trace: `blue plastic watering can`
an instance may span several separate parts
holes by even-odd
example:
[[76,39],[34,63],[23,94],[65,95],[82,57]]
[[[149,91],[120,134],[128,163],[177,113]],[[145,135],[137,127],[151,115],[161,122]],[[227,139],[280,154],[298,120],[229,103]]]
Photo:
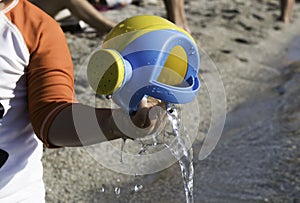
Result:
[[195,97],[200,87],[200,82],[198,76],[198,72],[200,64],[200,58],[196,43],[192,37],[187,32],[165,19],[157,16],[144,15],[129,18],[121,22],[112,29],[105,39],[101,48],[93,53],[89,60],[87,68],[87,75],[90,86],[100,95],[111,95],[114,102],[124,109],[130,112],[137,110],[139,104],[143,97],[150,96],[168,103],[182,104],[191,102]]

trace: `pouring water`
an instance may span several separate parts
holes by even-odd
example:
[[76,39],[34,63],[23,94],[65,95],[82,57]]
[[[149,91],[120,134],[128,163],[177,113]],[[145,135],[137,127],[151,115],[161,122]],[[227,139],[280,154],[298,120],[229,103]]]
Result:
[[170,150],[172,154],[178,161],[181,171],[185,191],[186,199],[186,203],[192,203],[194,202],[193,197],[193,179],[194,175],[193,156],[193,151],[192,146],[189,150],[187,147],[187,143],[185,142],[189,141],[190,141],[188,136],[187,134],[185,135],[187,139],[187,141],[186,141],[184,139],[182,133],[181,135],[180,126],[180,120],[177,109],[176,109],[175,105],[169,104],[167,107],[167,114],[168,118],[171,123],[173,131],[175,137],[174,142],[172,145],[167,145],[167,146]]

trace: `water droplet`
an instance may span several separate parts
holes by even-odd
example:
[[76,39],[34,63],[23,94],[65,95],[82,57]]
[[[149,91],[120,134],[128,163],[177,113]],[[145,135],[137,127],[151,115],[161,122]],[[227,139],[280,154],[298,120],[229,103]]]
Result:
[[115,194],[117,198],[119,198],[121,193],[121,188],[119,187],[115,187]]
[[120,156],[120,162],[123,163],[123,156],[124,150],[126,139],[122,139],[121,147]]
[[143,143],[138,154],[139,155],[147,154],[146,153],[147,149],[146,145],[143,145]]
[[106,192],[105,191],[105,188],[102,186],[99,191],[102,193]]
[[136,192],[140,191],[143,187],[143,185],[140,185],[138,184],[134,186],[134,192]]
[[153,137],[153,146],[157,146],[158,142],[156,135],[153,135],[152,139]]

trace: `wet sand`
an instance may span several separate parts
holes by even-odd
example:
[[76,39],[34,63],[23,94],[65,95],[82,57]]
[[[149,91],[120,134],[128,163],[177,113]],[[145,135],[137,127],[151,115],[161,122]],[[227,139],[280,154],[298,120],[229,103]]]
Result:
[[[226,0],[215,1],[191,0],[185,5],[193,36],[199,45],[214,62],[222,79],[226,94],[227,108],[227,116],[224,130],[215,150],[203,162],[197,159],[204,135],[206,135],[210,124],[211,104],[207,88],[204,84],[198,95],[197,100],[201,114],[198,137],[193,146],[195,159],[194,196],[195,202],[232,203],[288,202],[295,203],[300,202],[300,133],[299,129],[300,117],[300,62],[292,62],[300,59],[300,33],[299,4],[295,9],[294,21],[289,27],[276,21],[279,15],[279,4],[277,0],[256,0],[250,1],[236,0],[232,1]],[[98,163],[88,154],[84,148],[66,148],[64,149],[46,149],[43,156],[44,170],[44,176],[47,192],[46,202],[115,202],[180,203],[185,202],[183,185],[178,164],[173,165],[167,169],[158,173],[139,177],[120,174],[105,168]],[[75,66],[75,73],[79,72],[82,64],[88,55],[101,44],[102,38],[91,34],[66,34]],[[148,14],[165,15],[161,2],[156,5],[148,5],[141,7],[129,6],[119,11],[111,11],[104,13],[108,18],[119,20],[138,14]],[[94,94],[86,91],[86,85],[79,78],[75,83],[78,99],[88,105]],[[200,75],[203,81],[213,74],[210,63],[204,60],[201,65]],[[135,185],[144,185],[138,193],[133,191]],[[120,198],[115,195],[115,187],[120,187]],[[103,99],[100,105],[107,105]]]

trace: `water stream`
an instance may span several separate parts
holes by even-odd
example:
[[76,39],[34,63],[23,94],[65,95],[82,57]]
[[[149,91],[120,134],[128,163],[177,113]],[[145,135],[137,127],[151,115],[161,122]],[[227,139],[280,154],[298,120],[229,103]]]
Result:
[[[145,143],[141,140],[137,141],[141,146],[139,150],[138,155],[144,155],[150,153],[149,148],[164,146],[164,148],[169,149],[171,153],[178,161],[182,176],[185,194],[186,199],[186,203],[194,203],[193,192],[193,180],[194,176],[193,155],[193,148],[187,146],[191,146],[191,142],[187,133],[184,127],[185,126],[181,126],[180,119],[180,114],[176,105],[168,104],[166,109],[167,111],[167,117],[170,123],[171,129],[171,133],[168,128],[168,130],[163,130],[160,135],[162,137],[163,141],[158,142],[158,135],[154,135],[152,138],[152,143]],[[123,163],[123,155],[125,140],[122,140],[120,158],[120,162]],[[143,187],[143,185],[136,183],[133,189],[134,193],[140,191]],[[118,199],[121,194],[121,187],[115,187],[115,194]],[[173,138],[171,142],[164,141],[165,136]]]
[[193,148],[188,149],[187,147],[189,143],[185,143],[189,141],[187,133],[186,135],[185,135],[187,139],[186,141],[183,137],[182,132],[186,133],[184,129],[180,130],[180,120],[177,109],[176,110],[175,105],[168,105],[167,108],[167,114],[168,118],[171,123],[173,131],[175,138],[174,143],[172,143],[172,145],[167,146],[170,150],[172,154],[178,161],[181,171],[185,191],[186,199],[186,203],[192,203],[194,202],[193,193],[193,179],[194,175],[193,156]]

